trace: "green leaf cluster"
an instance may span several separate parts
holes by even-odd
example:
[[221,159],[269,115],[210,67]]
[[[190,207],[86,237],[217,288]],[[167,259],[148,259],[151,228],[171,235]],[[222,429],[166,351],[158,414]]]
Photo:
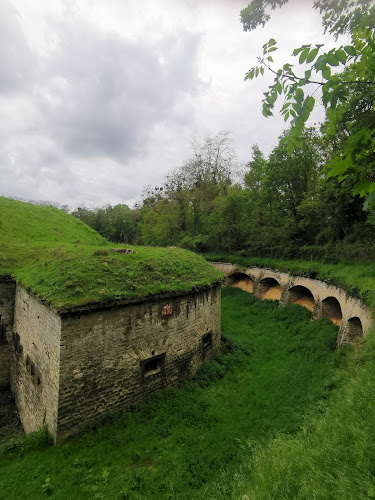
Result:
[[[281,113],[285,121],[290,123],[290,133],[283,140],[290,155],[297,148],[302,147],[302,132],[314,109],[316,102],[314,95],[318,89],[321,93],[321,100],[327,112],[327,122],[324,127],[330,137],[340,124],[345,110],[355,94],[366,93],[375,86],[375,8],[369,1],[342,1],[338,6],[323,0],[316,1],[314,7],[325,13],[323,25],[336,35],[349,30],[351,34],[351,43],[326,51],[323,44],[305,44],[293,50],[293,57],[298,58],[297,65],[285,63],[282,68],[274,69],[272,56],[268,54],[276,49],[276,43],[273,38],[263,45],[263,54],[258,59],[259,64],[248,72],[245,79],[252,79],[269,71],[274,75],[273,83],[264,94],[262,102],[262,114],[266,117],[272,116],[276,103],[282,98]],[[342,139],[340,145],[341,149],[331,161],[330,176],[334,175],[341,181],[351,175],[358,179],[352,194],[369,195],[375,190],[374,163],[371,159],[374,155],[374,122],[361,130],[353,123],[348,123],[347,128],[349,133],[346,141]],[[269,19],[265,14],[265,8],[280,6],[286,2],[271,2],[254,0],[241,14],[244,30],[250,30]],[[370,105],[374,110],[374,101]]]

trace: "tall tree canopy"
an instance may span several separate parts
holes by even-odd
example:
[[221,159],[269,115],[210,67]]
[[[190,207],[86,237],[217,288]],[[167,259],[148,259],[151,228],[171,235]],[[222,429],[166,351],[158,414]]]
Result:
[[[330,174],[342,181],[351,175],[355,180],[353,194],[370,195],[366,203],[375,200],[375,137],[374,102],[373,98],[375,81],[375,8],[373,0],[316,0],[313,6],[323,14],[323,26],[337,37],[345,33],[350,33],[352,43],[325,51],[323,44],[306,44],[296,48],[293,52],[293,57],[298,58],[297,66],[287,62],[280,68],[275,68],[272,53],[277,50],[276,40],[271,39],[263,45],[263,53],[258,59],[258,64],[247,72],[245,79],[254,79],[268,70],[274,74],[274,82],[264,94],[263,105],[263,115],[267,117],[272,116],[274,107],[279,98],[283,98],[281,112],[285,120],[291,124],[290,133],[283,139],[290,154],[297,147],[302,146],[302,131],[315,105],[314,95],[318,87],[322,92],[322,102],[327,112],[326,132],[331,134],[341,129],[346,131],[330,163],[331,167]],[[240,13],[244,31],[250,31],[266,23],[270,17],[266,9],[274,9],[287,3],[287,0],[254,0]],[[353,119],[348,121],[350,115]]]

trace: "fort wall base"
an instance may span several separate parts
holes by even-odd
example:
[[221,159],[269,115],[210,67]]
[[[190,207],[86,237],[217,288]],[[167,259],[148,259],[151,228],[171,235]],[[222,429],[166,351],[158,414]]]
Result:
[[0,383],[3,387],[10,386],[16,400],[22,424],[26,433],[38,430],[45,424],[56,442],[61,442],[69,436],[107,415],[143,401],[152,393],[177,384],[194,376],[199,366],[211,357],[220,347],[221,286],[217,284],[206,288],[181,294],[176,293],[139,300],[128,301],[106,307],[91,306],[58,311],[46,305],[11,280],[1,280],[0,285],[0,313],[5,337],[0,345]]

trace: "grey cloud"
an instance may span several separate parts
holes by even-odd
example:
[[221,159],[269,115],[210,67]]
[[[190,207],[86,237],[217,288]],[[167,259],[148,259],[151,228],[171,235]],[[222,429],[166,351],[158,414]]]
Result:
[[155,124],[166,119],[173,107],[185,95],[195,94],[201,86],[197,75],[196,60],[201,37],[186,32],[169,37],[156,43],[140,40],[135,41],[101,34],[92,30],[87,25],[79,23],[62,30],[61,45],[47,69],[51,73],[46,75],[47,85],[39,95],[39,104],[49,130],[64,144],[66,150],[75,155],[84,156],[107,156],[121,160],[128,158],[144,146],[150,132]]
[[0,93],[17,93],[20,89],[24,88],[26,82],[30,85],[34,77],[35,67],[33,60],[32,53],[29,47],[26,39],[20,27],[19,17],[17,12],[8,2],[1,2],[0,7]]
[[[160,124],[168,122],[168,127],[175,130],[191,122],[188,105],[200,91],[204,83],[199,80],[197,65],[201,36],[182,30],[173,34],[165,34],[154,43],[146,37],[136,40],[104,32],[78,17],[49,19],[49,27],[58,43],[43,54],[31,50],[24,34],[16,10],[0,1],[0,112],[6,110],[9,124],[0,128],[0,194],[38,199],[55,199],[63,202],[77,199],[92,201],[98,196],[112,198],[132,198],[140,180],[127,174],[134,162],[139,166],[139,159],[147,156],[148,141]],[[181,109],[186,110],[185,117],[181,115]]]

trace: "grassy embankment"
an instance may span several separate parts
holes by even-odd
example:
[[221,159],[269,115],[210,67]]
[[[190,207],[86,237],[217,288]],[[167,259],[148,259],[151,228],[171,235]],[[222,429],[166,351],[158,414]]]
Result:
[[321,413],[330,400],[336,386],[342,385],[347,376],[346,368],[352,348],[334,349],[338,328],[328,320],[309,321],[310,312],[294,304],[279,309],[277,301],[260,301],[239,289],[224,289],[223,294],[222,329],[232,346],[231,354],[221,355],[201,368],[196,380],[184,383],[179,389],[172,389],[156,395],[143,405],[119,415],[58,447],[46,447],[42,435],[5,443],[0,449],[0,497],[5,499],[40,498],[45,494],[57,499],[79,498],[180,499],[230,499],[238,477],[248,472],[255,446],[265,446],[279,431],[291,437],[298,431],[307,415]]
[[[198,382],[188,382],[179,390],[171,390],[152,398],[148,403],[56,448],[45,447],[42,435],[9,442],[0,449],[0,498],[40,498],[47,494],[57,498],[239,498],[246,492],[250,498],[323,498],[374,498],[375,429],[375,358],[374,331],[356,351],[356,356],[344,359],[347,349],[330,350],[338,329],[327,320],[308,322],[305,309],[291,305],[279,310],[273,302],[259,302],[240,290],[227,290],[223,303],[223,333],[237,345],[232,354],[203,367]],[[46,207],[34,207],[0,198],[0,274],[11,274],[44,300],[58,307],[104,301],[169,290],[184,290],[195,284],[217,279],[200,260],[194,260],[191,253],[176,249],[136,250],[138,254],[118,255],[108,251],[112,246],[86,226],[59,211]],[[361,296],[375,313],[375,266],[371,264],[350,265],[346,263],[335,266],[310,262],[246,259],[246,265],[258,264],[343,283],[351,292]],[[126,276],[117,277],[122,266],[127,266]],[[343,366],[350,358],[349,371],[344,375]]]
[[[351,367],[351,375],[347,383],[335,393],[327,411],[306,421],[299,432],[293,437],[281,432],[265,446],[256,448],[249,470],[238,479],[234,498],[246,494],[252,499],[334,499],[341,500],[375,498],[375,327],[373,327],[365,340],[356,350],[356,361]],[[271,259],[251,259],[213,255],[207,255],[208,260],[223,260],[250,267],[257,265],[279,269],[324,279],[331,282],[343,284],[349,291],[361,297],[372,311],[375,319],[375,263],[360,263],[352,264],[345,262],[334,265],[303,261],[283,261]]]
[[185,291],[194,286],[204,286],[221,279],[221,274],[201,258],[191,252],[180,249],[172,248],[131,247],[135,253],[123,254],[113,252],[109,249],[120,246],[110,243],[85,224],[60,210],[45,206],[36,206],[0,197],[0,275],[11,275],[24,286],[46,302],[57,308],[64,308],[92,303],[101,303],[174,291]]

